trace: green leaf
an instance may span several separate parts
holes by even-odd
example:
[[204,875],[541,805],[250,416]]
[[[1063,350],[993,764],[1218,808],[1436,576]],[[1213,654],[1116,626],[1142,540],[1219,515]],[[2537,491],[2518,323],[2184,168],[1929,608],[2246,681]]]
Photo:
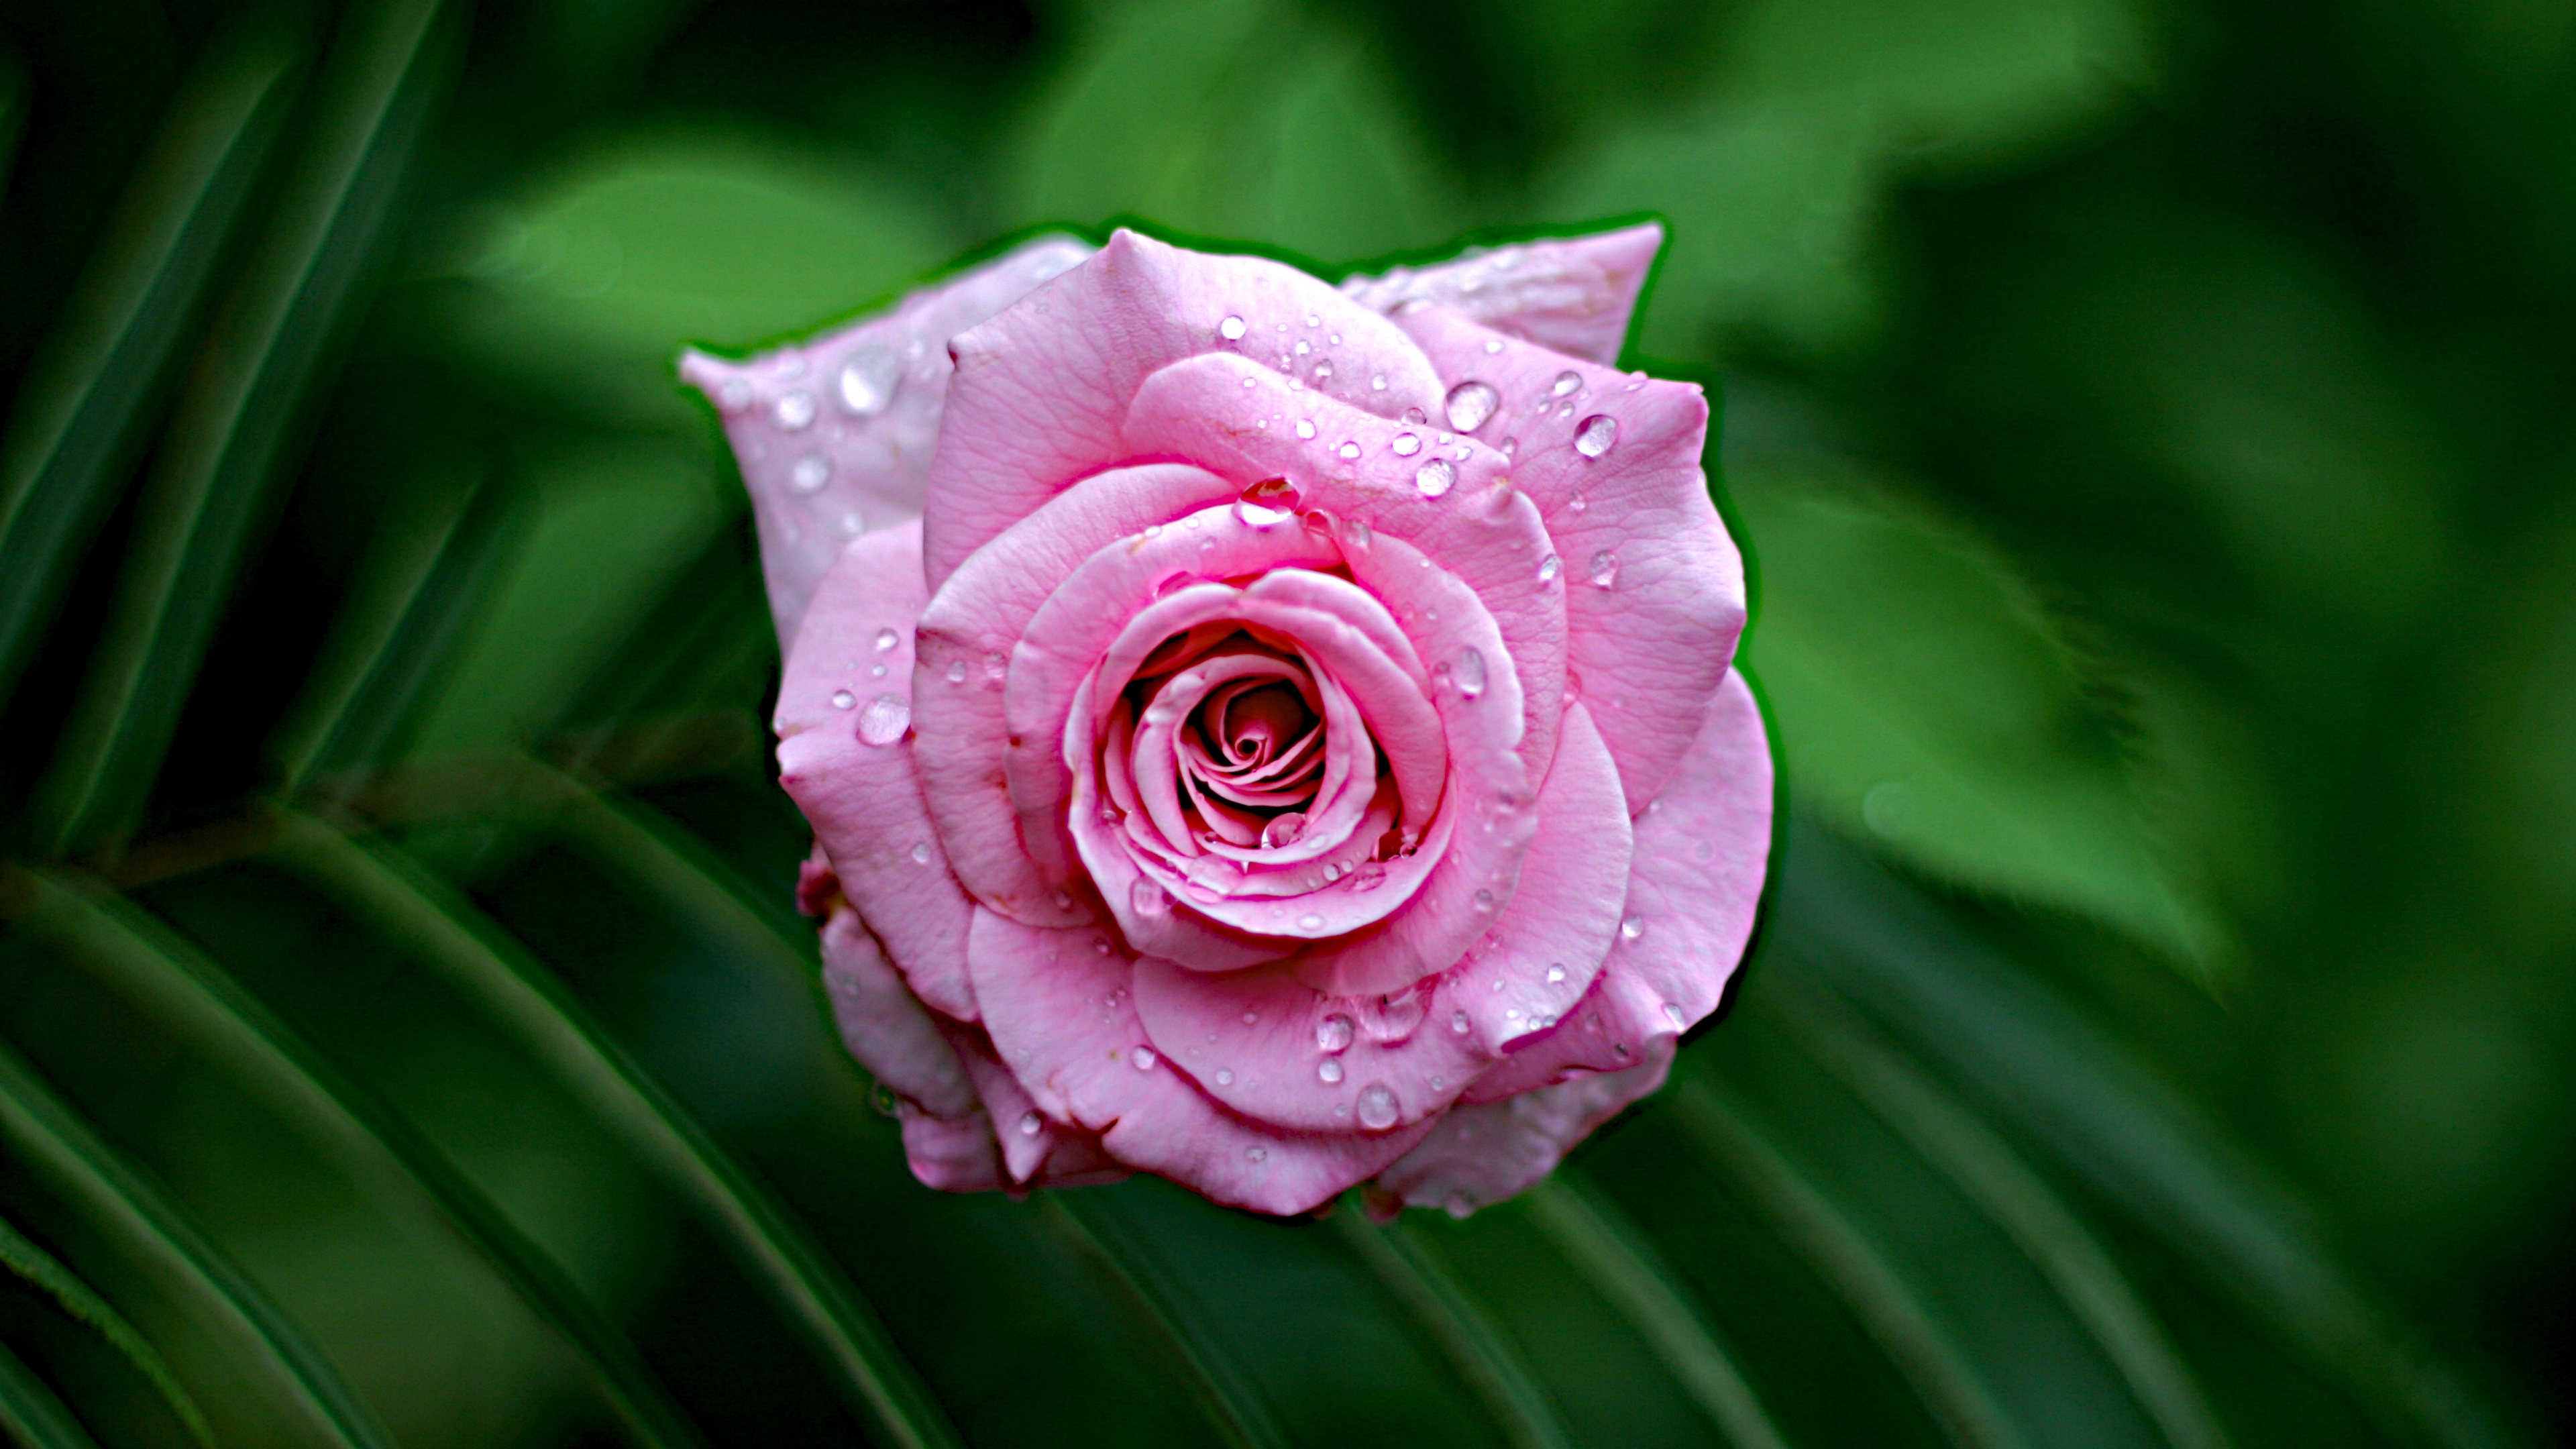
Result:
[[212,1449],[215,1439],[210,1424],[157,1349],[95,1290],[5,1219],[0,1219],[0,1265],[51,1296],[65,1313],[91,1328],[145,1375],[198,1443]]
[[4,1344],[0,1344],[0,1427],[26,1449],[96,1449],[96,1443],[53,1392]]
[[1349,1195],[1332,1218],[1333,1226],[1390,1293],[1428,1330],[1444,1354],[1476,1392],[1516,1449],[1561,1449],[1571,1443],[1546,1395],[1495,1323],[1433,1246],[1401,1217],[1382,1228],[1368,1224],[1358,1194]]
[[1684,1296],[1677,1273],[1661,1260],[1643,1236],[1585,1182],[1576,1169],[1562,1168],[1523,1197],[1531,1216],[1578,1269],[1636,1325],[1714,1424],[1740,1449],[1788,1449],[1753,1390],[1702,1315]]
[[1142,0],[1101,15],[1083,57],[1054,80],[1019,138],[1013,221],[1095,223],[1128,212],[1199,235],[1250,239],[1330,261],[1439,244],[1455,230],[1457,212],[1438,171],[1405,125],[1386,79],[1368,52],[1330,22],[1308,11],[1266,0],[1187,4]]
[[[238,41],[214,46],[177,99],[128,189],[119,212],[30,367],[0,446],[0,698],[5,698],[37,648],[79,555],[112,500],[145,436],[143,414],[214,278],[216,263],[271,145],[288,95],[289,54],[278,45]],[[23,87],[7,101],[12,140],[23,108]]]
[[37,876],[37,907],[23,924],[62,940],[77,960],[262,1093],[344,1170],[400,1210],[430,1205],[480,1253],[531,1309],[581,1354],[622,1422],[645,1446],[693,1446],[701,1441],[616,1325],[589,1302],[562,1267],[511,1222],[504,1212],[399,1115],[343,1075],[219,969],[136,908],[77,883]]
[[217,1336],[234,1364],[259,1376],[259,1387],[282,1401],[289,1422],[264,1426],[268,1434],[292,1433],[352,1449],[390,1449],[390,1440],[297,1326],[149,1181],[52,1092],[14,1051],[0,1046],[0,1133],[15,1158],[76,1205],[87,1223],[151,1269],[191,1311],[195,1326]]
[[1667,1090],[1672,1116],[1739,1188],[1748,1202],[1854,1312],[1911,1385],[1958,1449],[2019,1449],[2025,1440],[1939,1319],[1872,1241],[1810,1181],[1723,1092],[1692,1077]]
[[84,853],[121,841],[137,819],[175,729],[242,551],[256,503],[284,457],[308,382],[360,288],[383,218],[418,135],[435,69],[439,0],[389,0],[351,14],[316,86],[315,113],[262,235],[206,338],[146,489],[103,639],[38,797],[39,835],[57,854]]
[[1745,652],[1774,712],[1797,798],[1848,832],[1948,881],[2095,918],[2153,945],[2206,976],[2221,949],[2219,927],[2177,891],[2160,865],[2119,743],[2093,701],[2079,666],[2030,590],[1987,548],[1915,517],[1769,469],[1736,468],[1730,486],[1763,567],[1760,615]]
[[[874,1315],[795,1220],[746,1174],[663,1089],[598,1028],[562,985],[469,903],[388,848],[354,843],[309,818],[286,818],[273,858],[379,929],[411,944],[420,958],[518,1041],[684,1200],[692,1202],[805,1335],[848,1398],[893,1441],[910,1449],[955,1445],[955,1432]],[[588,795],[556,777],[531,777],[535,790],[551,785],[585,800]]]

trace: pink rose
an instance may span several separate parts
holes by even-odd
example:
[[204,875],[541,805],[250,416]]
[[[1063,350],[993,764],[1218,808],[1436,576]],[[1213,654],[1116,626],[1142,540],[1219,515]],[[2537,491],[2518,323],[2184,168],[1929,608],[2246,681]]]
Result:
[[767,581],[787,655],[776,719],[783,780],[818,836],[801,895],[823,923],[827,986],[849,1048],[898,1098],[912,1171],[935,1188],[1012,1190],[1158,1172],[1217,1201],[1277,1214],[1306,1211],[1356,1183],[1460,1213],[1533,1184],[1589,1131],[1662,1082],[1681,1032],[1716,1009],[1751,931],[1771,841],[1773,766],[1753,698],[1730,662],[1745,617],[1741,567],[1699,467],[1709,411],[1699,388],[1612,368],[1660,229],[1521,245],[1334,288],[1275,261],[1183,251],[1121,230],[1099,249],[1042,239],[846,329],[739,364],[689,353],[682,372],[717,401],[755,501]]

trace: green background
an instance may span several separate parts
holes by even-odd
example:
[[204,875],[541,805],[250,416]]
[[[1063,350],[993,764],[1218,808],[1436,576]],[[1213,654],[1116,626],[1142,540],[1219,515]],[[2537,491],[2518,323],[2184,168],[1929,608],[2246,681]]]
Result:
[[[2576,10],[2535,0],[1667,0],[1011,4],[353,0],[345,6],[10,2],[0,34],[0,1100],[0,1428],[30,1445],[512,1444],[2535,1445],[2571,1437],[2576,1148],[2576,450]],[[1547,1187],[1466,1220],[1267,1222],[1148,1181],[1021,1201],[924,1191],[821,1014],[811,930],[788,901],[806,832],[770,778],[762,719],[777,663],[733,465],[669,369],[681,339],[739,348],[857,311],[1013,229],[1121,215],[1347,264],[1642,211],[1673,233],[1632,357],[1710,381],[1724,402],[1710,463],[1756,564],[1750,663],[1780,732],[1789,787],[1777,894],[1732,1016],[1685,1049],[1673,1087],[1597,1138]]]

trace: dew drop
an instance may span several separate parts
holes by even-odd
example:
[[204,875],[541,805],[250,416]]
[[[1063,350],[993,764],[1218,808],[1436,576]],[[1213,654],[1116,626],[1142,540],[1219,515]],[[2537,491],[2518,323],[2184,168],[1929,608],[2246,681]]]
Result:
[[1459,696],[1472,701],[1481,696],[1487,685],[1487,666],[1481,652],[1471,646],[1461,650],[1456,666],[1454,677]]
[[1156,1066],[1159,1059],[1156,1052],[1149,1046],[1139,1045],[1131,1050],[1129,1058],[1134,1068],[1140,1071],[1150,1071]]
[[1336,450],[1337,456],[1346,461],[1355,461],[1359,459],[1362,453],[1361,445],[1354,441],[1345,441],[1339,445]]
[[889,405],[901,382],[902,360],[890,347],[861,348],[847,360],[837,376],[835,390],[842,407],[853,415],[865,417],[881,413]]
[[1260,835],[1260,847],[1266,849],[1278,849],[1293,843],[1302,837],[1308,822],[1308,816],[1304,812],[1290,811],[1268,821]]
[[1504,344],[1499,338],[1489,338],[1483,345],[1484,352],[1490,355],[1498,354],[1503,350]]
[[963,685],[967,676],[967,669],[965,663],[961,660],[951,662],[944,675],[952,685]]
[[1481,888],[1474,893],[1473,902],[1477,911],[1488,912],[1495,908],[1495,896],[1491,890]]
[[1448,459],[1435,457],[1422,464],[1416,471],[1415,482],[1418,493],[1426,499],[1436,499],[1446,494],[1455,483],[1457,474],[1456,466]]
[[1450,1029],[1455,1034],[1464,1035],[1471,1030],[1471,1021],[1463,1010],[1453,1011],[1449,1021]]
[[1247,1160],[1256,1164],[1265,1160],[1268,1154],[1267,1148],[1256,1145],[1247,1148],[1244,1154]]
[[931,847],[925,842],[917,842],[910,848],[909,856],[916,864],[927,865],[931,859]]
[[890,745],[900,740],[909,728],[911,715],[908,699],[891,694],[880,694],[868,702],[858,718],[858,735],[863,742],[875,746]]
[[791,488],[798,494],[810,495],[822,489],[830,479],[832,468],[830,461],[819,455],[809,455],[795,462],[790,473]]
[[901,637],[893,627],[882,627],[874,637],[874,647],[879,652],[890,651],[898,645]]
[[1307,913],[1299,918],[1297,924],[1300,930],[1311,932],[1320,931],[1325,923],[1324,918],[1318,913]]
[[1451,428],[1460,433],[1472,433],[1493,415],[1499,405],[1499,395],[1493,387],[1483,382],[1471,380],[1460,384],[1447,394],[1445,407],[1447,420]]
[[1583,385],[1582,377],[1575,371],[1569,369],[1560,372],[1552,382],[1549,391],[1552,397],[1561,398],[1569,396],[1581,389]]
[[1025,1111],[1018,1120],[1018,1129],[1023,1136],[1036,1136],[1043,1126],[1041,1115],[1034,1111]]
[[854,694],[846,689],[833,693],[830,701],[834,708],[846,710],[854,707],[856,703],[856,698]]
[[1384,391],[1387,386],[1387,380],[1383,374],[1374,374],[1371,378],[1370,384],[1372,391]]
[[1245,1025],[1256,1025],[1259,1020],[1259,1012],[1255,1010],[1247,1010],[1242,1013],[1241,1019]]
[[1158,918],[1168,913],[1171,905],[1171,897],[1161,884],[1151,879],[1141,877],[1132,884],[1130,892],[1130,905],[1137,915],[1146,918]]
[[750,383],[738,378],[726,380],[719,390],[719,405],[728,412],[739,411],[749,406],[754,398]]
[[1360,1090],[1356,1105],[1356,1116],[1361,1125],[1371,1131],[1383,1131],[1394,1126],[1400,1114],[1395,1093],[1383,1082],[1374,1082]]
[[1231,1086],[1235,1080],[1235,1073],[1229,1069],[1219,1069],[1214,1075],[1214,1081],[1219,1086]]
[[1605,589],[1611,588],[1615,583],[1620,563],[1612,551],[1602,550],[1595,553],[1589,561],[1587,576],[1594,586]]
[[1294,514],[1300,499],[1297,490],[1283,478],[1274,478],[1253,484],[1244,490],[1233,507],[1238,522],[1256,529],[1265,529],[1285,521]]
[[1505,437],[1499,445],[1499,450],[1506,459],[1511,459],[1517,456],[1518,442],[1517,437]]
[[1400,457],[1412,457],[1421,450],[1422,442],[1418,435],[1407,431],[1396,436],[1391,445],[1392,451]]
[[1314,376],[1319,383],[1329,380],[1333,375],[1333,370],[1329,361],[1319,361],[1314,368]]
[[1318,1049],[1328,1054],[1339,1053],[1347,1049],[1353,1041],[1355,1028],[1353,1020],[1349,1015],[1336,1012],[1321,1018],[1314,1029]]
[[1550,984],[1561,983],[1566,979],[1567,973],[1564,967],[1560,964],[1552,964],[1545,973],[1545,978]]
[[1311,419],[1301,419],[1296,423],[1294,430],[1295,436],[1302,440],[1312,440],[1316,435],[1316,428]]
[[800,430],[811,424],[817,409],[813,395],[801,389],[782,395],[773,406],[773,419],[780,428],[790,431]]
[[1561,570],[1561,562],[1558,556],[1551,553],[1540,562],[1537,571],[1537,577],[1542,582],[1552,582],[1559,577]]
[[1239,340],[1245,336],[1247,329],[1244,319],[1238,315],[1229,315],[1221,320],[1218,329],[1220,336],[1229,341]]
[[1384,884],[1386,877],[1385,866],[1376,862],[1363,862],[1353,869],[1351,874],[1352,890],[1362,892],[1373,890]]
[[1645,923],[1641,915],[1630,915],[1623,919],[1620,926],[1620,933],[1623,939],[1633,941],[1641,937],[1645,929]]
[[1427,421],[1427,415],[1420,407],[1408,407],[1401,416],[1401,421],[1407,425],[1416,426],[1423,426]]
[[1599,459],[1611,450],[1618,437],[1619,427],[1617,419],[1605,414],[1594,414],[1583,419],[1577,427],[1574,437],[1574,447],[1586,459]]
[[864,521],[861,514],[854,510],[844,512],[841,517],[839,527],[845,537],[855,538],[865,531]]
[[1336,1058],[1329,1057],[1320,1063],[1317,1072],[1318,1079],[1328,1085],[1338,1084],[1343,1080],[1345,1073],[1342,1063]]
[[1669,1022],[1678,1029],[1686,1026],[1687,1022],[1686,1015],[1678,1004],[1666,1001],[1662,1006],[1662,1012]]

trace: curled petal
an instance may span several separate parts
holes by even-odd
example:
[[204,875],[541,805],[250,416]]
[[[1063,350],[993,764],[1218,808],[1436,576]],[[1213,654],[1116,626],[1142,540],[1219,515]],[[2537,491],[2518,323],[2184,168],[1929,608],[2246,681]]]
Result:
[[1441,1118],[1420,1144],[1377,1177],[1378,1186],[1399,1196],[1407,1206],[1438,1206],[1459,1218],[1527,1189],[1551,1173],[1569,1150],[1629,1105],[1662,1087],[1676,1048],[1667,1040],[1657,1043],[1641,1063],[1615,1072],[1586,1074],[1499,1101],[1458,1107]]
[[783,649],[793,638],[813,591],[843,546],[858,533],[919,520],[952,369],[947,340],[1000,312],[1040,283],[1078,265],[1093,249],[1070,237],[1045,235],[912,294],[890,309],[816,337],[736,362],[688,349],[680,357],[679,374],[716,404],[752,502],[769,598]]
[[1661,225],[1651,222],[1608,232],[1473,250],[1452,260],[1418,268],[1395,268],[1378,277],[1353,276],[1342,283],[1343,293],[1376,310],[1395,314],[1410,304],[1429,303],[1447,307],[1488,327],[1565,354],[1610,366],[1618,361],[1633,311],[1664,238]]
[[824,983],[841,1036],[854,1057],[886,1086],[935,1115],[955,1118],[973,1110],[978,1100],[957,1057],[930,1014],[913,995],[851,909],[836,909],[823,927]]

